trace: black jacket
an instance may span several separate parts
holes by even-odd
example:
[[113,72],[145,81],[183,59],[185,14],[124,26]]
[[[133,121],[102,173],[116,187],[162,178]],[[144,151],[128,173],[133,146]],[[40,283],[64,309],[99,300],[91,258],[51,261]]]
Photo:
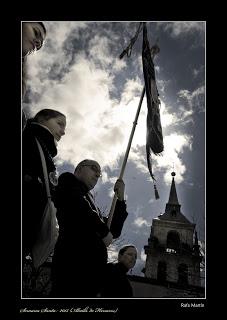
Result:
[[[64,173],[59,177],[55,197],[55,205],[57,209],[57,215],[59,226],[59,235],[54,254],[52,265],[53,287],[52,295],[58,297],[95,297],[101,284],[103,273],[107,263],[107,250],[105,245],[102,240],[108,233],[109,229],[103,220],[95,206],[90,200],[86,186],[76,178],[74,174],[70,173]],[[114,217],[114,223],[111,229],[114,237],[119,237],[125,220],[127,216],[125,201],[117,201]]]
[[106,280],[105,280],[103,288],[101,290],[101,297],[109,297],[116,298],[121,297],[119,298],[133,297],[133,291],[130,283],[127,277],[127,273],[128,271],[124,265],[120,263],[108,263],[106,268],[105,275]]
[[46,191],[40,154],[38,148],[35,138],[37,138],[43,150],[46,162],[48,174],[50,176],[49,183],[51,193],[53,193],[54,187],[55,166],[53,160],[57,153],[53,135],[48,130],[41,126],[28,120],[22,136],[22,237],[23,257],[30,253],[36,237],[39,228],[40,222],[47,200]]

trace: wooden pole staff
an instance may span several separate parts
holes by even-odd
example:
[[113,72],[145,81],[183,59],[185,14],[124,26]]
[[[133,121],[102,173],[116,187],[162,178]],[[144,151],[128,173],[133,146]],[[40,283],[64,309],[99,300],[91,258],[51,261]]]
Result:
[[[128,144],[123,162],[120,173],[119,178],[120,179],[124,178],[123,177],[124,172],[128,157],[132,141],[137,123],[137,122],[141,108],[145,92],[145,86],[144,86],[140,99],[136,114],[130,136],[128,143]],[[108,218],[107,225],[109,227],[110,227],[113,215],[114,212],[117,199],[117,196],[115,191],[114,197],[112,201],[111,207]]]

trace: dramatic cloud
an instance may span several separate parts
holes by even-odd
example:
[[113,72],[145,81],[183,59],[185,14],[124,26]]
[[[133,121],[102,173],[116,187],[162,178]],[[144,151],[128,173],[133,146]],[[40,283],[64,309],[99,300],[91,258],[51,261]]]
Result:
[[205,22],[187,21],[177,21],[175,22],[159,23],[158,25],[163,27],[165,31],[170,31],[171,36],[173,37],[177,37],[183,34],[196,32],[204,34],[204,30]]
[[149,226],[150,225],[146,220],[141,217],[139,217],[135,219],[134,224],[139,227],[142,227],[144,225]]

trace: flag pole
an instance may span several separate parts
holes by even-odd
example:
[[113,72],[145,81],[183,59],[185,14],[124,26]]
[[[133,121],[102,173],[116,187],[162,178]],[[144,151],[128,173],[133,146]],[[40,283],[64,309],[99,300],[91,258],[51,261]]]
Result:
[[[132,141],[137,123],[137,122],[141,108],[145,92],[145,85],[141,94],[141,95],[135,118],[133,124],[133,125],[128,143],[128,144],[124,158],[121,169],[120,174],[118,179],[122,179],[124,174],[124,172],[128,157],[131,146]],[[107,226],[110,227],[112,219],[116,204],[117,198],[116,192],[115,191],[114,197],[112,201],[111,208],[109,213],[107,222]]]

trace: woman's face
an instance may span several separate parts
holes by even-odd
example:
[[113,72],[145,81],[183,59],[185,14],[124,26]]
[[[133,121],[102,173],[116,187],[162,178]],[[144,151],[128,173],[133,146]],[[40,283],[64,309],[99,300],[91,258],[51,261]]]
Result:
[[134,247],[130,247],[122,254],[123,255],[119,254],[118,261],[121,263],[129,270],[134,267],[136,262],[137,256],[137,251]]
[[66,118],[63,116],[58,116],[54,118],[50,118],[49,120],[42,120],[41,124],[47,127],[51,132],[56,140],[59,141],[64,134],[65,134],[66,122]]
[[42,46],[43,42],[45,38],[45,34],[44,30],[40,24],[36,22],[23,22],[22,27],[22,53],[23,57],[34,51],[39,50]]

